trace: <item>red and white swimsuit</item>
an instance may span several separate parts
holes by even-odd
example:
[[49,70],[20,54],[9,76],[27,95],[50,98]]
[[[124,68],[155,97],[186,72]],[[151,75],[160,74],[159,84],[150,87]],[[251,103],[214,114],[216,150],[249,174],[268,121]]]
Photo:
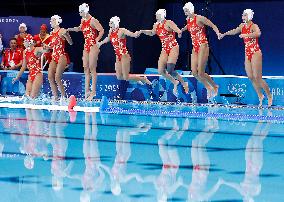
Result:
[[208,44],[208,41],[206,35],[206,31],[205,26],[200,27],[197,23],[197,16],[195,15],[193,19],[191,18],[190,17],[187,21],[187,28],[191,35],[192,42],[193,48],[193,50],[197,53],[198,53],[201,45],[204,44]]
[[35,54],[35,49],[34,49],[30,51],[29,52],[26,48],[25,56],[25,60],[26,60],[27,67],[29,70],[29,77],[31,81],[35,81],[33,80],[35,79],[36,75],[42,72],[41,66],[40,57],[37,57]]
[[52,55],[52,60],[53,60],[58,64],[59,59],[62,55],[66,56],[67,62],[68,65],[70,62],[68,54],[65,51],[65,40],[60,37],[59,34],[60,28],[59,30],[55,32],[53,30],[51,33],[51,42],[50,46],[53,50]]
[[118,33],[119,29],[114,29],[116,30],[112,30],[110,34],[110,40],[114,49],[116,55],[119,61],[121,61],[122,55],[128,54],[128,51],[126,45],[126,38],[121,39],[118,37]]
[[89,53],[92,46],[96,44],[96,39],[98,35],[97,34],[97,30],[91,26],[91,21],[93,17],[92,17],[88,20],[83,20],[82,24],[81,25],[81,29],[83,33],[85,39],[84,48],[88,53]]
[[178,44],[175,38],[175,32],[173,31],[168,31],[165,27],[166,21],[165,19],[163,23],[158,23],[156,29],[156,33],[160,39],[160,40],[162,44],[162,50],[163,50],[169,55],[172,49],[173,48],[178,45]]
[[[245,48],[245,53],[249,61],[251,61],[253,54],[261,50],[260,49],[258,42],[258,38],[246,37],[244,38]],[[244,25],[241,31],[241,34],[250,34],[252,33],[251,28],[253,26],[253,22],[249,27],[246,27],[246,25]]]

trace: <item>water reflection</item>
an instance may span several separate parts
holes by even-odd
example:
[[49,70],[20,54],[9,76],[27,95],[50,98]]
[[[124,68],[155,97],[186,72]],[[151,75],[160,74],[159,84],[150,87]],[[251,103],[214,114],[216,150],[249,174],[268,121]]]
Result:
[[161,202],[166,201],[175,193],[177,189],[183,185],[183,180],[181,176],[178,177],[178,173],[180,164],[180,159],[177,146],[175,146],[180,139],[184,133],[189,127],[189,120],[187,119],[184,120],[182,128],[179,127],[178,123],[176,118],[172,119],[164,119],[164,121],[160,122],[160,126],[169,126],[168,121],[172,121],[173,128],[167,131],[164,135],[160,137],[158,141],[159,151],[160,158],[162,162],[162,168],[158,176],[154,175],[147,176],[143,178],[143,183],[149,183],[153,184],[157,193],[157,201]]
[[127,170],[127,163],[131,155],[131,137],[134,136],[142,134],[140,133],[145,133],[150,129],[151,125],[141,122],[134,128],[120,128],[117,130],[116,139],[116,153],[113,165],[110,170],[107,166],[105,169],[109,175],[110,179],[110,189],[113,195],[120,195],[122,191],[121,188],[122,184],[127,184],[130,180],[135,179],[138,181],[141,181],[141,176],[137,173],[128,173]]
[[[254,198],[258,196],[261,192],[260,174],[263,164],[263,142],[268,135],[271,123],[267,122],[259,121],[256,126],[252,134],[247,143],[245,153],[245,158],[246,166],[245,173],[243,181],[239,183],[231,182],[226,180],[222,180],[222,184],[226,185],[234,189],[240,193],[244,202],[251,202],[255,201]],[[270,116],[272,115],[269,110],[268,115]],[[262,115],[262,111],[259,111],[260,115]]]
[[69,177],[70,177],[70,172],[72,168],[73,164],[72,160],[69,164],[66,164],[66,159],[65,159],[68,146],[68,140],[65,136],[64,130],[67,124],[66,123],[66,119],[67,115],[66,112],[62,111],[52,111],[51,113],[51,117],[49,127],[49,133],[50,143],[52,147],[51,166],[52,182],[52,186],[53,190],[58,191],[62,190],[64,186],[64,178]]
[[[263,142],[269,132],[271,124],[266,122],[242,124],[234,123],[241,131],[243,127],[254,126],[253,134],[249,137],[245,135],[217,134],[222,125],[217,119],[211,118],[199,120],[175,118],[127,116],[120,120],[121,116],[117,116],[115,120],[106,116],[101,120],[101,113],[78,113],[76,122],[71,124],[68,121],[68,113],[60,111],[51,112],[25,109],[25,118],[10,120],[14,127],[4,128],[14,134],[10,142],[2,136],[0,142],[0,154],[5,155],[7,151],[16,152],[21,151],[18,160],[21,167],[17,166],[15,174],[5,173],[6,177],[0,176],[0,183],[13,183],[17,185],[17,193],[12,200],[17,201],[32,201],[39,198],[38,192],[58,195],[52,201],[79,201],[83,202],[98,201],[168,201],[226,201],[230,195],[224,192],[230,190],[237,191],[244,201],[254,202],[263,189],[260,180],[260,175],[263,165]],[[245,159],[245,171],[238,162],[233,169],[241,169],[236,173],[226,173],[228,160],[222,156],[222,152],[234,152],[234,157],[239,160]],[[235,150],[234,145],[236,141],[245,143]],[[219,172],[212,167],[218,164]],[[234,178],[228,178],[234,174],[239,174]],[[120,126],[116,126],[118,121],[123,122]],[[4,159],[13,166],[14,162]],[[200,127],[203,131],[195,131]],[[19,144],[13,145],[14,140]]]
[[218,120],[213,118],[206,118],[205,121],[205,126],[202,132],[199,133],[192,141],[191,154],[191,158],[193,166],[192,176],[191,183],[187,186],[188,192],[188,201],[209,201],[212,196],[216,193],[220,186],[220,181],[217,182],[211,189],[207,190],[207,182],[210,170],[211,163],[207,151],[206,146],[208,142],[212,139],[216,131],[219,129]]
[[85,130],[83,146],[83,151],[85,162],[85,169],[83,174],[80,178],[83,190],[80,195],[80,202],[87,202],[91,201],[91,196],[93,192],[97,192],[100,190],[104,190],[105,173],[104,172],[101,165],[102,165],[100,157],[100,153],[99,151],[97,137],[98,133],[97,118],[96,113],[85,113]]

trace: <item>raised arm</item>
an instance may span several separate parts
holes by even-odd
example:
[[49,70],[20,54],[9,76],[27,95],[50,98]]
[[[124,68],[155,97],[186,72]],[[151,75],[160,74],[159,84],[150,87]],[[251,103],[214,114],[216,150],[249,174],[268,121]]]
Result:
[[91,23],[91,27],[92,25],[97,31],[98,29],[99,34],[96,40],[97,42],[101,40],[104,34],[104,29],[100,23],[97,19],[92,19]]

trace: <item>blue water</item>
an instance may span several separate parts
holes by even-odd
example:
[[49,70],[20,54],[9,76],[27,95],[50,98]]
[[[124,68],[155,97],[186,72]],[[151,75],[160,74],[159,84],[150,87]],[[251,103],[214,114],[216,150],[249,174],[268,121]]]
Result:
[[[69,112],[22,109],[14,109],[0,108],[0,201],[7,202],[19,201],[24,202],[97,201],[101,202],[118,201],[126,202],[139,201],[200,201],[229,202],[248,201],[273,202],[284,201],[284,125],[276,122],[272,123],[261,121],[230,121],[213,118],[186,118],[151,116],[122,115],[93,113],[77,113],[76,122],[70,122]],[[272,116],[267,110],[261,110],[259,114]],[[248,110],[243,113],[253,113]],[[276,111],[278,115],[283,112]]]

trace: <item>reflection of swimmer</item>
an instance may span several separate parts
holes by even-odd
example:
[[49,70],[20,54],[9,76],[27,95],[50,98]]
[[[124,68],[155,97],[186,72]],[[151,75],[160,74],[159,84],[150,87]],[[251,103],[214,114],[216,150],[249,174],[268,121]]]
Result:
[[192,176],[192,180],[188,187],[188,201],[208,201],[216,192],[219,188],[221,184],[219,180],[210,190],[206,191],[206,187],[210,168],[210,160],[207,153],[206,148],[206,144],[211,140],[213,136],[215,131],[219,128],[217,119],[207,118],[205,121],[205,126],[204,130],[195,137],[192,141],[191,155],[193,166]]
[[[173,128],[167,132],[158,140],[159,150],[159,154],[161,158],[163,164],[162,169],[159,176],[148,176],[143,179],[143,182],[149,182],[153,183],[157,192],[157,201],[161,202],[166,201],[169,197],[175,193],[178,188],[182,186],[183,182],[182,178],[180,177],[177,178],[177,174],[179,169],[180,161],[178,152],[176,147],[174,146],[179,139],[180,139],[186,129],[187,131],[189,127],[189,120],[187,119],[183,122],[183,126],[182,130],[180,130],[176,119],[172,119],[173,121]],[[168,122],[165,118],[165,122],[160,122],[161,126]]]
[[29,132],[28,136],[23,136],[23,140],[21,145],[20,148],[21,153],[25,154],[26,155],[24,159],[24,164],[27,169],[33,169],[34,165],[34,158],[37,157],[44,157],[45,158],[48,154],[46,142],[46,140],[44,136],[44,124],[42,121],[38,121],[43,117],[42,112],[42,111],[38,110],[26,109],[26,117],[28,124]]
[[85,133],[84,137],[83,150],[85,161],[85,170],[82,176],[74,175],[73,177],[81,180],[83,191],[81,192],[80,199],[81,202],[91,202],[91,193],[103,189],[103,184],[105,179],[105,175],[101,167],[100,153],[99,151],[97,137],[98,130],[97,126],[96,113],[85,113]]
[[63,180],[65,177],[69,177],[70,171],[73,165],[73,162],[70,162],[67,167],[65,160],[65,157],[68,145],[68,143],[67,139],[63,137],[64,131],[64,129],[66,125],[66,118],[67,120],[66,112],[60,111],[52,111],[52,112],[49,129],[49,135],[51,139],[50,142],[52,146],[53,150],[52,160],[51,164],[52,184],[52,188],[56,191],[58,191],[62,189],[64,185],[63,184]]
[[[263,164],[263,141],[266,137],[269,131],[270,123],[266,123],[259,121],[256,125],[252,135],[248,141],[246,146],[245,155],[246,167],[245,174],[243,182],[239,183],[236,183],[224,181],[222,183],[238,191],[242,196],[244,202],[253,202],[255,197],[259,195],[261,191],[261,186],[259,177]],[[269,114],[270,116],[270,111]]]
[[115,195],[120,195],[121,193],[121,185],[126,183],[133,179],[140,181],[142,177],[135,173],[128,174],[127,171],[127,163],[131,155],[131,148],[130,139],[132,135],[139,135],[139,133],[143,133],[147,132],[150,128],[150,125],[146,125],[142,123],[137,126],[137,128],[120,128],[117,130],[116,141],[116,155],[114,163],[112,168],[110,170],[108,167],[104,166],[104,168],[109,175],[110,175],[111,185],[111,192]]

